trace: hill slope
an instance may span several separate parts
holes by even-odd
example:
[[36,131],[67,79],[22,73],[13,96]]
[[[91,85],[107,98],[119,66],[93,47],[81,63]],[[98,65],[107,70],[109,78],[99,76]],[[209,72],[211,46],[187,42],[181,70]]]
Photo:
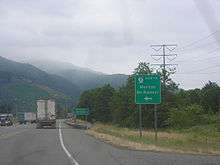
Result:
[[127,81],[128,76],[123,74],[114,74],[110,75],[99,72],[94,71],[90,69],[84,68],[79,67],[69,63],[64,62],[60,62],[44,60],[39,60],[37,61],[30,61],[31,64],[49,73],[55,74],[61,76],[65,78],[73,83],[78,85],[82,91],[102,86],[105,84],[109,84],[114,87],[119,87],[126,83],[126,79]]
[[10,81],[15,81],[17,80],[26,82],[30,83],[34,83],[44,85],[49,87],[53,89],[64,93],[71,96],[78,96],[79,92],[80,92],[77,86],[72,83],[61,77],[56,75],[52,75],[45,72],[29,64],[20,63],[8,60],[4,58],[0,57],[0,70],[1,72],[5,72],[4,76],[8,77]]
[[76,102],[79,96],[80,92],[79,88],[75,85],[67,80],[59,76],[49,74],[29,64],[20,63],[12,61],[2,57],[0,57],[0,104],[3,105],[5,104],[10,105],[14,108],[12,104],[18,104],[19,109],[26,110],[33,110],[35,105],[36,99],[43,98],[55,98],[58,102],[61,101],[68,100],[72,102],[72,103]]

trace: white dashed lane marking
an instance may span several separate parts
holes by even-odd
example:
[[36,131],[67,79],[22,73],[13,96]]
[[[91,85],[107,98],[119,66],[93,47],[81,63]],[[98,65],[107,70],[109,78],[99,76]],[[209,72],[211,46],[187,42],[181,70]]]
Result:
[[66,148],[63,141],[62,132],[61,127],[61,123],[59,123],[59,137],[61,145],[64,151],[70,160],[74,165],[80,165],[78,163],[73,157],[70,153]]

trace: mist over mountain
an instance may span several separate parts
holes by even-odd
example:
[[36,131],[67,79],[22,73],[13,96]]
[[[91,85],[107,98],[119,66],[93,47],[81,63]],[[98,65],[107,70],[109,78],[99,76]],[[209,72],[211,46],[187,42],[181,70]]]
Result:
[[70,100],[73,104],[77,102],[80,92],[79,87],[62,77],[57,75],[50,74],[35,67],[29,64],[21,63],[12,61],[2,57],[0,57],[0,104],[14,104],[14,102],[18,102],[21,106],[20,109],[33,110],[37,99],[47,98],[51,98],[55,99],[59,101],[64,100]]
[[[9,60],[0,56],[0,106],[3,105],[6,107],[12,108],[13,110],[18,109],[18,111],[32,111],[36,110],[36,100],[39,99],[50,98],[54,99],[61,104],[76,105],[81,92],[85,90],[94,88],[109,84],[116,88],[123,85],[126,81],[128,76],[121,74],[116,74],[110,75],[99,72],[94,71],[90,69],[81,67],[75,66],[70,63],[42,60],[27,62],[29,63],[14,62],[16,61]],[[17,108],[14,107],[16,104]]]
[[46,60],[31,60],[33,61],[29,61],[29,63],[49,73],[55,74],[60,76],[70,81],[78,86],[79,86],[80,90],[86,90],[102,86],[106,84],[110,84],[112,86],[116,88],[122,86],[126,81],[128,77],[127,75],[121,74],[106,74],[104,73],[91,70],[91,69],[79,67],[67,62],[61,62]]
[[51,73],[55,74],[65,70],[72,70],[88,72],[93,73],[100,74],[104,74],[104,73],[91,70],[92,69],[80,67],[67,62],[61,62],[53,60],[43,59],[34,59],[36,60],[32,59],[34,60],[30,60],[26,62],[28,63],[35,66],[35,67],[40,68],[40,69],[49,73]]

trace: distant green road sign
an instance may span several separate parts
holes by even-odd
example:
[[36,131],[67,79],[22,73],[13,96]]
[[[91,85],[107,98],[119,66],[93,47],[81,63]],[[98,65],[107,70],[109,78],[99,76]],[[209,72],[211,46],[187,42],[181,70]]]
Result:
[[161,85],[160,76],[155,74],[150,74],[152,75],[136,75],[135,78],[135,103],[138,104],[160,104],[161,102]]
[[74,109],[73,110],[73,114],[77,116],[85,116],[89,115],[89,108],[76,108]]

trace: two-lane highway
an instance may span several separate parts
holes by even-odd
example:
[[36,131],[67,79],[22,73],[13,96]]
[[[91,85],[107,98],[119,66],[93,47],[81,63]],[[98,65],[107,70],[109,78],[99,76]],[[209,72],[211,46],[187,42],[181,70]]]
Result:
[[[49,164],[58,165],[64,164],[66,165],[70,163],[62,149],[60,143],[58,136],[58,130],[54,129],[35,129],[35,125],[26,125],[28,126],[23,125],[11,130],[1,136],[5,136],[9,138],[0,138],[0,164],[3,165],[45,165]],[[13,131],[14,129],[17,133],[13,135]]]
[[71,165],[134,165],[218,165],[220,161],[220,156],[198,156],[167,153],[142,152],[116,148],[103,142],[101,142],[86,134],[84,130],[73,129],[63,123],[63,121],[58,121],[58,129],[35,129],[35,125],[22,125],[11,127],[0,127],[0,165]]

